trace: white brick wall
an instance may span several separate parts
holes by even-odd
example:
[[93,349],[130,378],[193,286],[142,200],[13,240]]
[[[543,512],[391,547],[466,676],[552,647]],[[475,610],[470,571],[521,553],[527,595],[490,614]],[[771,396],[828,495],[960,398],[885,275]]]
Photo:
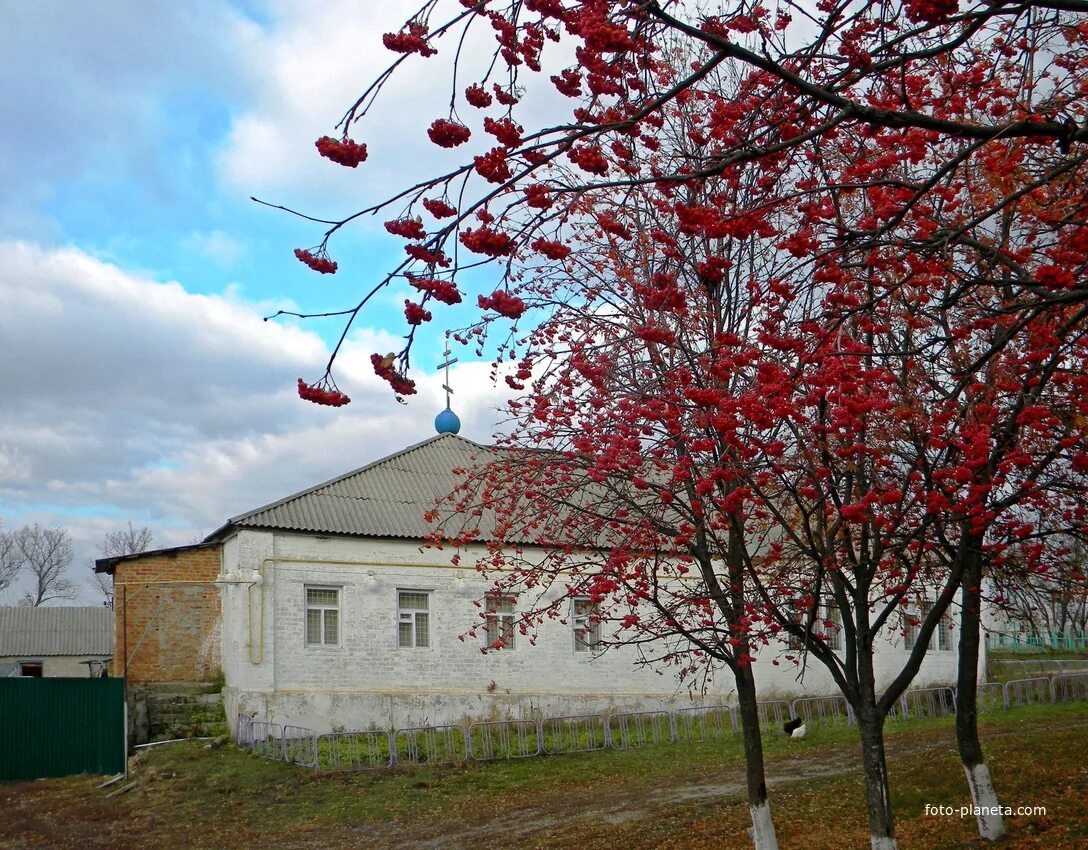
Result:
[[[636,665],[633,649],[613,648],[600,656],[575,651],[571,624],[546,622],[533,645],[519,633],[515,649],[481,653],[484,637],[458,639],[480,618],[472,600],[481,598],[487,586],[473,570],[450,566],[448,552],[425,550],[404,541],[371,541],[243,531],[224,544],[224,573],[232,580],[223,587],[223,649],[228,717],[239,711],[255,712],[261,719],[307,726],[318,730],[442,724],[462,720],[683,707],[693,700],[667,669],[663,674]],[[771,646],[760,652],[755,676],[763,699],[790,694],[835,692],[829,675],[815,663],[799,683],[797,670]],[[340,587],[340,642],[336,647],[305,645],[305,586]],[[401,649],[397,644],[397,589],[430,590],[430,647]],[[949,682],[955,677],[955,652],[933,652],[916,684]],[[724,670],[701,701],[711,704],[732,701],[732,676]],[[878,669],[883,676],[898,669],[906,655],[890,644],[877,656]],[[264,583],[248,584],[256,568]]]

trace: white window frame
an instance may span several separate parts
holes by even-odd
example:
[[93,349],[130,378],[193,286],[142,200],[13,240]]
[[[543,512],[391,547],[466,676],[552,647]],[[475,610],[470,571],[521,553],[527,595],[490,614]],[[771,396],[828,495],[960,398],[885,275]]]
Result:
[[515,648],[516,599],[512,596],[499,594],[488,594],[485,598],[485,642],[488,649],[511,650]]
[[936,649],[939,651],[953,651],[955,647],[952,637],[952,618],[947,610],[939,621],[936,631]]
[[[341,602],[342,587],[326,585],[304,585],[304,646],[315,648],[322,647],[340,647],[342,631]],[[310,634],[310,611],[320,612],[320,640],[312,641]],[[310,591],[331,592],[335,594],[335,603],[311,602],[310,597]],[[335,630],[335,641],[328,640],[329,611],[334,613],[333,621]]]
[[574,651],[578,653],[594,653],[598,651],[601,638],[601,624],[599,616],[599,605],[586,596],[571,597],[571,617]]
[[[397,619],[397,626],[396,645],[398,649],[420,649],[431,648],[431,607],[430,602],[433,591],[429,590],[410,588],[397,588],[396,593]],[[405,606],[402,597],[406,595],[424,596],[424,608]],[[407,644],[402,641],[402,628],[405,624],[411,628],[411,641]],[[424,642],[420,642],[420,631],[424,633]],[[424,625],[421,630],[421,617]]]
[[844,647],[842,617],[842,612],[834,603],[824,606],[822,613],[824,622],[829,622],[833,625],[823,625],[823,631],[826,637],[826,645],[832,652],[842,652]]

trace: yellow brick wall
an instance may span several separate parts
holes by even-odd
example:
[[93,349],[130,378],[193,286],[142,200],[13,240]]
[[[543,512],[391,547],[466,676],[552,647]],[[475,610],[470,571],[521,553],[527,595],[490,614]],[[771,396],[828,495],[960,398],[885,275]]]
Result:
[[[116,648],[113,675],[127,675],[131,682],[191,682],[208,680],[220,667],[218,640],[220,613],[219,591],[213,586],[221,566],[221,546],[214,544],[206,546],[150,555],[120,562],[114,572],[116,631]],[[126,645],[128,658],[125,665]]]

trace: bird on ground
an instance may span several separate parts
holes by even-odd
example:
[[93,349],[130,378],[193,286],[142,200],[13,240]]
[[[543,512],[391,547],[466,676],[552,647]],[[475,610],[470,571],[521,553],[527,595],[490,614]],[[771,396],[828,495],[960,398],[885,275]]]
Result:
[[794,739],[799,740],[804,738],[807,730],[803,719],[799,718],[794,718],[785,723],[783,726],[785,733]]

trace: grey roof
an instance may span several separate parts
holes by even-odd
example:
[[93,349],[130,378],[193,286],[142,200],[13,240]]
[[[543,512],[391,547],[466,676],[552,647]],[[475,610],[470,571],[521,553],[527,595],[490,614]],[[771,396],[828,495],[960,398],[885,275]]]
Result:
[[105,607],[22,607],[0,608],[0,657],[15,656],[58,656],[81,655],[112,656],[114,651],[114,611]]
[[261,528],[341,535],[422,539],[434,530],[436,525],[425,522],[424,516],[441,499],[453,492],[460,479],[452,470],[467,468],[493,457],[495,450],[452,434],[443,434],[428,439],[360,468],[288,497],[234,517],[206,539],[220,539],[234,528]]

